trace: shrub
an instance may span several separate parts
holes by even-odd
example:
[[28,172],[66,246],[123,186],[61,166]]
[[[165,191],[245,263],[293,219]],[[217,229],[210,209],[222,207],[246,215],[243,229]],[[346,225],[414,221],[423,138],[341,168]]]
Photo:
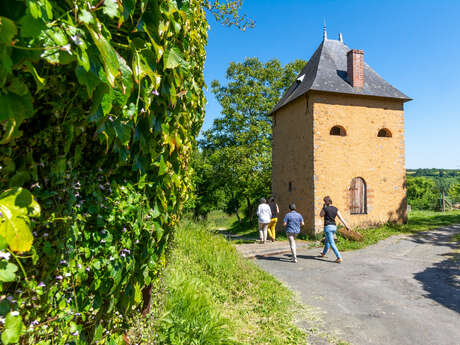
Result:
[[165,265],[165,253],[184,200],[188,198],[190,173],[186,167],[204,116],[203,73],[207,32],[207,24],[201,1],[132,0],[122,1],[66,1],[28,0],[1,2],[0,14],[0,191],[10,187],[25,187],[31,189],[42,207],[42,217],[35,225],[36,240],[31,251],[23,257],[25,280],[3,286],[0,314],[5,316],[11,309],[21,313],[25,326],[23,342],[38,344],[120,343],[129,317],[140,310],[146,311],[159,274]]

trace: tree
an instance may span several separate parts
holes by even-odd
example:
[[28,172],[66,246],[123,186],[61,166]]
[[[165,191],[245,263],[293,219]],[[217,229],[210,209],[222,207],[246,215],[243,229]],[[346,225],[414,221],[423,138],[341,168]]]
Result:
[[415,209],[433,209],[435,206],[437,197],[435,191],[435,184],[432,179],[427,178],[423,177],[407,177],[407,193],[408,203]]
[[449,197],[452,198],[453,202],[460,202],[460,180],[457,180],[455,184],[454,182],[450,187],[448,193]]
[[193,187],[193,194],[184,207],[192,212],[195,219],[206,218],[209,212],[216,209],[221,209],[225,208],[225,191],[216,186],[216,180],[214,177],[214,171],[215,169],[211,163],[210,159],[197,149],[191,157],[191,167],[193,170],[192,179],[191,183]]
[[276,105],[283,93],[290,85],[300,71],[305,65],[307,61],[297,60],[284,66],[276,58],[263,64],[258,58],[249,58],[241,63],[232,62],[227,70],[226,77],[228,81],[227,85],[222,85],[216,80],[212,82],[212,90],[222,107],[222,116],[214,121],[212,128],[203,133],[204,139],[199,142],[204,154],[208,156],[214,168],[216,183],[216,187],[226,190],[229,197],[227,204],[237,208],[245,201],[249,218],[252,218],[255,202],[259,197],[266,196],[270,193],[271,179],[271,119],[268,115],[269,111]]

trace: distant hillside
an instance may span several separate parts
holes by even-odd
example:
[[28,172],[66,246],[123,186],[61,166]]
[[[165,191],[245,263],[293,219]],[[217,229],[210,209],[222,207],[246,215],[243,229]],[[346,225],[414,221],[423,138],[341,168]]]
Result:
[[434,168],[430,169],[406,169],[406,174],[410,176],[419,177],[423,177],[421,176],[428,177],[460,177],[460,170],[458,169],[437,169]]

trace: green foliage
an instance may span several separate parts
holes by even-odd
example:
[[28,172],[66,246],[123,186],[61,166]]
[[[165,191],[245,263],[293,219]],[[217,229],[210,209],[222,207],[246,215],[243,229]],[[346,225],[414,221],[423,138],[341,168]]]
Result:
[[460,175],[460,170],[456,169],[439,169],[433,168],[429,169],[425,169],[421,168],[423,169],[408,169],[406,170],[408,175],[419,177],[459,177]]
[[[17,280],[18,265],[9,262],[12,255],[24,273],[24,268],[19,259],[12,251],[26,251],[30,250],[33,241],[31,221],[29,217],[40,217],[40,207],[29,191],[18,187],[17,189],[9,190],[0,194],[0,292],[4,292],[4,283],[10,283]],[[1,335],[1,339],[3,344],[15,343],[19,341],[23,326],[22,318],[16,306],[10,304],[4,299],[4,295],[0,302],[0,317],[4,326]],[[22,277],[27,281],[27,276]],[[13,301],[10,296],[9,302]]]
[[171,281],[171,287],[168,292],[168,297],[164,306],[168,312],[162,317],[158,331],[157,342],[161,344],[182,345],[197,344],[233,344],[231,331],[228,320],[221,316],[215,304],[212,300],[212,295],[207,291],[207,287],[197,279],[190,279],[185,276],[180,277],[175,277],[176,281]]
[[340,250],[350,250],[361,249],[394,235],[409,234],[414,234],[419,232],[459,223],[460,221],[460,211],[456,210],[456,211],[443,212],[425,211],[413,211],[409,213],[408,224],[399,224],[389,223],[375,228],[363,229],[357,229],[364,237],[364,241],[355,241],[346,239],[337,232],[337,245]]
[[[439,208],[438,200],[443,196],[455,203],[460,201],[460,194],[459,190],[460,182],[460,177],[453,177],[448,171],[433,169],[416,169],[416,174],[407,174],[407,189],[408,203],[415,209],[429,209],[433,210]],[[428,175],[421,176],[421,171]],[[428,170],[427,174],[424,170]]]
[[33,236],[31,230],[31,226],[29,217],[40,217],[40,207],[29,191],[18,187],[17,189],[9,190],[0,194],[0,236],[5,239],[11,250],[21,252],[30,250],[33,242]]
[[435,192],[435,183],[430,179],[423,177],[410,177],[408,176],[406,181],[407,189],[407,193],[408,203],[415,209],[434,209],[435,205],[436,205],[437,195]]
[[241,63],[231,63],[227,71],[226,77],[228,81],[226,85],[222,85],[217,81],[213,81],[212,90],[222,107],[222,117],[214,119],[213,127],[203,133],[204,138],[200,143],[203,153],[213,168],[212,181],[214,188],[224,190],[227,200],[227,210],[233,213],[245,202],[248,215],[252,217],[256,201],[262,196],[266,197],[270,194],[271,178],[271,120],[268,116],[269,111],[275,106],[285,89],[289,86],[307,61],[297,60],[284,66],[277,60],[271,60],[264,64],[256,58],[250,58]]
[[216,19],[225,25],[230,26],[235,26],[244,31],[248,28],[253,28],[255,25],[255,21],[248,19],[246,15],[241,16],[239,13],[239,10],[243,4],[243,0],[236,0],[232,1],[222,2],[218,0],[204,0],[203,3],[204,7],[210,10],[212,14],[216,17]]
[[460,180],[458,180],[458,182],[451,185],[448,191],[448,194],[454,202],[460,202]]
[[213,210],[222,209],[225,207],[225,193],[216,186],[218,181],[214,179],[215,171],[215,167],[211,165],[211,163],[208,157],[198,150],[196,150],[192,156],[191,163],[191,167],[194,171],[192,178],[193,194],[185,206],[186,209],[192,212],[195,219],[204,218]]
[[[149,294],[165,264],[165,254],[183,205],[190,193],[189,161],[204,114],[203,77],[207,24],[201,1],[132,0],[114,1],[83,0],[67,1],[29,0],[3,2],[0,6],[0,189],[23,187],[31,189],[41,206],[41,217],[35,227],[36,239],[31,249],[32,239],[26,229],[28,221],[24,215],[3,220],[1,231],[13,250],[28,251],[24,273],[29,277],[14,284],[4,284],[3,291],[11,300],[8,305],[2,337],[3,343],[16,342],[19,328],[24,343],[45,344],[121,343],[128,318],[149,306]],[[25,326],[8,313],[12,305],[20,312]],[[11,279],[14,270],[6,264],[3,268],[4,277]],[[10,201],[3,201],[2,208]]]

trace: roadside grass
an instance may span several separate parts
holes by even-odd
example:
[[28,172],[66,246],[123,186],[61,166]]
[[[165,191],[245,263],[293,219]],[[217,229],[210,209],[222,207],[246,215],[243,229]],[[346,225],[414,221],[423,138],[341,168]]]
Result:
[[[235,219],[228,228],[228,232],[239,237],[231,241],[235,244],[250,243],[254,241],[254,239],[259,239],[259,235],[257,221],[253,220],[252,222],[247,219],[242,219],[241,224]],[[276,240],[283,240],[287,241],[287,235],[283,232],[276,232]],[[302,234],[297,237],[297,240],[305,241],[310,239],[305,235]],[[278,218],[278,222],[282,221],[282,219]]]
[[219,215],[215,215],[215,220],[209,220],[206,226],[185,220],[176,233],[175,242],[164,277],[164,301],[161,315],[137,323],[134,330],[136,343],[182,344],[306,344],[306,332],[296,326],[296,316],[301,316],[303,312],[292,292],[273,277],[260,269],[252,262],[241,258],[232,244],[213,232],[217,224],[224,223],[229,220],[218,220]]
[[395,224],[389,223],[379,227],[364,229],[355,229],[363,235],[364,241],[360,242],[349,240],[337,233],[337,246],[342,251],[361,249],[394,235],[407,234],[415,234],[419,232],[453,224],[460,223],[460,210],[442,212],[428,211],[412,211],[409,215],[408,224]]
[[[337,245],[342,251],[361,249],[394,235],[407,234],[411,234],[457,223],[460,223],[460,210],[444,212],[432,211],[423,211],[415,210],[409,213],[409,217],[408,224],[396,224],[390,223],[377,227],[365,229],[353,229],[360,232],[363,236],[364,240],[360,242],[347,239],[337,233]],[[250,243],[259,237],[257,226],[255,223],[248,220],[244,220],[240,223],[236,221],[236,218],[229,217],[227,220],[228,230],[231,234],[240,236],[232,241],[235,244]],[[323,237],[322,232],[315,237],[300,235],[297,240],[307,240],[314,241]],[[277,240],[287,240],[285,233],[277,233]]]

